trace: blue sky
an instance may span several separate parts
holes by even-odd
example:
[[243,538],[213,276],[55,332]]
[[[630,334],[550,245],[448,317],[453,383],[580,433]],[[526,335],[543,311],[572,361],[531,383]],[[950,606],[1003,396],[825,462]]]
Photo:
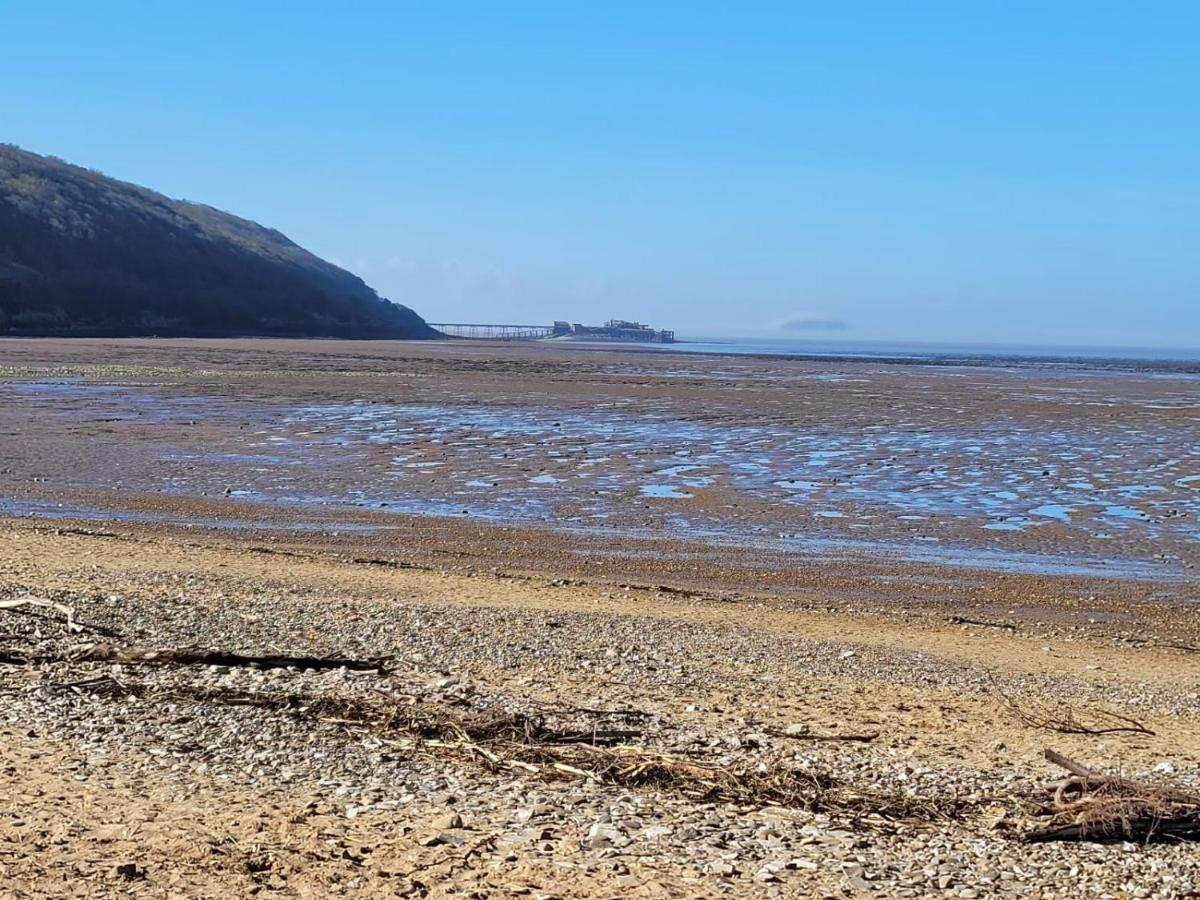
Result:
[[49,3],[0,0],[0,139],[271,224],[434,321],[549,321],[636,317],[692,335],[1200,346],[1200,4],[1147,2],[529,3]]

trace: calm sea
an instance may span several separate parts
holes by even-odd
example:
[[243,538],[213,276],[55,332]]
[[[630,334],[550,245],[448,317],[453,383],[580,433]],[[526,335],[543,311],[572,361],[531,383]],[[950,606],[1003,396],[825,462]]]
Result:
[[794,340],[682,338],[678,344],[657,346],[667,351],[747,355],[777,355],[837,359],[864,359],[913,363],[954,364],[1030,365],[1043,366],[1090,364],[1105,367],[1186,371],[1200,371],[1200,349],[1192,349],[1018,345],[827,341],[798,341]]

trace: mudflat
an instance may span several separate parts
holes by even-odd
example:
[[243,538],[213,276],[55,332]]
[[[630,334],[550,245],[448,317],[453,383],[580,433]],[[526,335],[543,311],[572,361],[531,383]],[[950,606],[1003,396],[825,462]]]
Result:
[[4,808],[0,809],[0,875],[12,895],[549,896],[1184,896],[1200,888],[1200,866],[1188,844],[1026,840],[1057,821],[1046,787],[1064,774],[1042,756],[1050,747],[1093,767],[1194,790],[1200,784],[1195,567],[1200,540],[1200,381],[1185,372],[1021,365],[954,366],[697,355],[538,344],[0,340],[0,601],[41,601],[0,610]]

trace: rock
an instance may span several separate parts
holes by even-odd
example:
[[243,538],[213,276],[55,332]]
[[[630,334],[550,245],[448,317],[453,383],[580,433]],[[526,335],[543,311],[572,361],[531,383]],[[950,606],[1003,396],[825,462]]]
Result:
[[452,812],[435,819],[431,826],[439,831],[446,831],[456,829],[460,829],[464,827],[464,821],[460,815],[456,812]]
[[115,866],[111,873],[114,878],[120,878],[126,880],[139,880],[145,878],[145,870],[141,868],[134,862],[125,862]]
[[791,737],[803,736],[809,733],[809,728],[807,724],[801,723],[794,723],[787,725],[784,731],[785,735]]
[[853,879],[862,879],[865,874],[864,868],[861,864],[855,863],[844,863],[842,867],[843,874],[848,878]]
[[461,836],[448,832],[443,832],[437,834],[431,835],[421,841],[422,846],[428,847],[447,846],[458,847],[465,843],[465,839]]
[[654,840],[667,837],[674,833],[674,827],[663,825],[654,825],[643,828],[642,837],[649,840]]
[[585,840],[587,845],[593,849],[614,848],[624,847],[630,843],[629,838],[613,825],[602,822],[596,822],[590,827]]
[[747,733],[739,737],[739,747],[747,749],[754,749],[763,747],[767,745],[768,739],[766,735],[759,733]]

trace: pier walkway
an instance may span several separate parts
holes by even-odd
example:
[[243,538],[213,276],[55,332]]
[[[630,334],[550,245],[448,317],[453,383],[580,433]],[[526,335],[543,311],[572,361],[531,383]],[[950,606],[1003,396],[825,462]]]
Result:
[[456,323],[428,323],[434,328],[451,337],[496,340],[535,340],[550,337],[554,332],[553,326],[496,324]]

